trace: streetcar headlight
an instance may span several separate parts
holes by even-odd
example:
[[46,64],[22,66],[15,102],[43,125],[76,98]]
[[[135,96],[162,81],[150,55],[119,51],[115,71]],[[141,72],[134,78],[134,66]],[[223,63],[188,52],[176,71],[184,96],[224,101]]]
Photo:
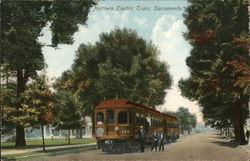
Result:
[[102,135],[103,137],[104,129],[102,128],[97,128],[96,132],[97,136],[101,137]]

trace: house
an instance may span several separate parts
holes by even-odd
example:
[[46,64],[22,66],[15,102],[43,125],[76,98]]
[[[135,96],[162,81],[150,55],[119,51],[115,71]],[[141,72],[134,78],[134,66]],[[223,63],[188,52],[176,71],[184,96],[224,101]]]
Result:
[[[91,117],[87,116],[86,115],[85,120],[86,124],[83,129],[74,129],[70,130],[71,139],[72,138],[91,138],[92,136],[92,126]],[[68,131],[69,130],[57,129],[50,124],[51,125],[44,126],[44,137],[46,138],[50,138],[54,139],[59,138],[63,138],[67,137]],[[25,129],[25,137],[29,139],[34,138],[41,138],[41,131],[40,129],[26,128]]]

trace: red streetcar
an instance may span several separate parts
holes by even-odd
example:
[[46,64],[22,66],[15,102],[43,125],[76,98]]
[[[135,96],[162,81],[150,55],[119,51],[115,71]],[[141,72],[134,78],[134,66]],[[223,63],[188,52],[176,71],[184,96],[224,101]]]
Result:
[[166,114],[160,112],[151,108],[131,102],[125,99],[114,99],[112,100],[107,100],[103,101],[94,109],[93,116],[93,137],[97,138],[98,147],[102,149],[105,152],[110,152],[114,151],[119,152],[132,151],[136,151],[139,149],[139,145],[137,133],[142,125],[147,133],[147,137],[146,141],[150,142],[152,136],[155,131],[158,135],[162,129],[165,131],[166,135],[165,141],[174,140],[178,138],[180,133],[179,126],[179,121],[173,116]]

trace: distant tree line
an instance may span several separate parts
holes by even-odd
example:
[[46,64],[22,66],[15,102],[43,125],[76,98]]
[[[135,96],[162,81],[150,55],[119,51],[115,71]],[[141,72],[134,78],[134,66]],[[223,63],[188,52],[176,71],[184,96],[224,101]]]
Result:
[[196,115],[189,112],[188,108],[183,107],[179,107],[177,111],[176,112],[170,111],[164,111],[164,113],[166,113],[176,117],[180,122],[180,129],[182,134],[186,131],[187,131],[189,135],[191,131],[191,130],[196,127],[197,122],[197,118]]

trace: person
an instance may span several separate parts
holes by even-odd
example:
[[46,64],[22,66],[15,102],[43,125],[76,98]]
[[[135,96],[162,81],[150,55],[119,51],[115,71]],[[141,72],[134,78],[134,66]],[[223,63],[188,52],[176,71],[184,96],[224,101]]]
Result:
[[174,141],[175,137],[174,136],[174,131],[172,127],[170,130],[170,135],[171,141]]
[[249,137],[250,133],[249,135],[249,130],[246,131],[247,142],[249,142]]
[[145,131],[143,126],[140,126],[140,129],[138,133],[139,140],[141,151],[142,152],[144,152],[144,148],[146,137],[146,131]]
[[163,128],[160,134],[159,143],[159,151],[164,151],[164,147],[165,133]]
[[154,131],[154,133],[152,137],[153,141],[151,149],[151,153],[154,148],[155,148],[155,151],[157,151],[158,143],[159,138],[158,137],[156,131]]

